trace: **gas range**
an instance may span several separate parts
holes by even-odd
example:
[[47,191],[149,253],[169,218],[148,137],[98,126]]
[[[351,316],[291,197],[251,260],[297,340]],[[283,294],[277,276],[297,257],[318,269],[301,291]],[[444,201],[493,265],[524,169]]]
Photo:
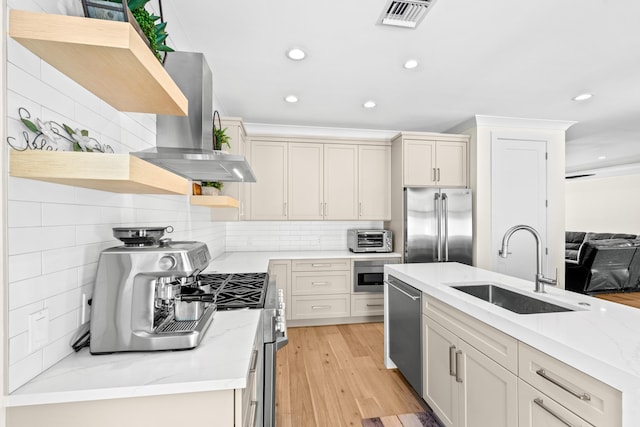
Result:
[[216,294],[216,303],[218,310],[246,308],[264,308],[269,280],[267,273],[215,273],[211,274],[200,274],[197,279],[200,283],[200,286],[209,286],[209,292]]

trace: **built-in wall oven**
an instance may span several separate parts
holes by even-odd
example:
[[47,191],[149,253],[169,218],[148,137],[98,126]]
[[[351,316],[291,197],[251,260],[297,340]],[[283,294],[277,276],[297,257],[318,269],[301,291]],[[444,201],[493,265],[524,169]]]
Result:
[[353,260],[353,288],[354,292],[384,292],[384,264],[393,264],[401,262],[399,258],[383,258],[385,259],[367,260]]

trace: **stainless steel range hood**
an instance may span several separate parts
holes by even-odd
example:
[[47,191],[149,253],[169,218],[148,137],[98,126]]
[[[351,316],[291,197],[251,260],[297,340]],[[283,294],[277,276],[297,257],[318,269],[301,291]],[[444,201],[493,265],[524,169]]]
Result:
[[140,158],[189,179],[200,181],[255,182],[256,179],[244,156],[231,154],[213,150],[213,104],[212,73],[202,53],[178,52],[169,52],[165,61],[165,69],[188,99],[188,117],[158,115],[156,123],[156,148],[130,153]]

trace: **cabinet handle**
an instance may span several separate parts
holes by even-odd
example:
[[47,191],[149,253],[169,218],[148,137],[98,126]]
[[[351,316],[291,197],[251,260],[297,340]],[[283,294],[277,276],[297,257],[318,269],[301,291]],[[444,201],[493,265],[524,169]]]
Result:
[[251,416],[249,424],[250,427],[254,427],[256,426],[257,416],[258,402],[256,401],[251,401],[251,405],[252,409]]
[[437,168],[437,180],[439,183],[440,179],[440,168]]
[[436,168],[433,168],[433,181],[435,182],[437,181],[436,174]]
[[287,215],[287,204],[286,200],[283,204],[283,216],[286,217]]
[[535,398],[533,401],[534,403],[551,415],[559,421],[568,427],[575,427],[575,426],[556,413],[556,412],[544,405],[543,399],[539,398]]
[[457,376],[456,369],[456,363],[455,356],[456,346],[452,344],[449,348],[449,375],[454,377]]
[[328,285],[331,283],[329,282],[311,282],[312,286],[317,286]]
[[457,350],[455,354],[456,375],[455,376],[456,382],[461,383],[464,381],[460,375],[461,368],[460,370],[461,360],[460,358],[463,354],[461,350]]
[[316,306],[312,306],[311,308],[314,310],[326,308],[331,308],[331,306],[329,305],[320,305]]
[[240,218],[244,217],[244,202],[242,201],[240,201],[239,212],[239,216]]
[[363,215],[362,206],[362,202],[359,202],[359,216],[362,216]]
[[546,373],[545,369],[541,368],[536,371],[536,375],[537,374],[546,380],[557,386],[579,399],[586,401],[590,401],[591,397],[588,393],[583,393],[577,392],[573,390],[569,387],[552,378]]
[[252,355],[252,357],[250,367],[250,372],[252,373],[256,371],[257,362],[258,356],[258,350],[253,350]]
[[333,265],[329,263],[312,263],[311,266],[314,267],[330,267]]
[[385,305],[383,304],[371,304],[367,303],[366,306],[369,307],[382,307]]
[[320,201],[320,216],[324,216],[323,205],[322,201],[321,203]]
[[328,214],[327,203],[324,203],[324,216],[327,216]]

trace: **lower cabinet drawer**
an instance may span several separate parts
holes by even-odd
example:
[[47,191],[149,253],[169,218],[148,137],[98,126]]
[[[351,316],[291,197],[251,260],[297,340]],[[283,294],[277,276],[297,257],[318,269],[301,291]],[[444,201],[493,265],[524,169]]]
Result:
[[293,272],[291,276],[292,280],[292,295],[312,295],[329,294],[350,293],[350,272],[327,272],[323,273],[307,272]]
[[298,259],[292,260],[292,271],[338,271],[342,270],[346,271],[350,271],[351,265],[351,258],[343,258],[341,259],[314,259],[302,260]]
[[384,296],[381,292],[380,294],[359,294],[351,295],[351,316],[375,316],[384,314]]
[[339,317],[348,317],[350,314],[350,294],[343,294],[341,295],[305,296],[292,296],[292,320],[313,319]]
[[519,420],[518,427],[535,427],[539,426],[554,427],[565,427],[569,425],[573,427],[593,427],[593,425],[584,420],[555,401],[520,379],[518,382],[518,392],[519,408],[518,406]]
[[562,362],[523,343],[519,343],[519,377],[538,390],[590,423],[597,426],[617,427],[621,426],[621,393],[617,390],[582,372]]

